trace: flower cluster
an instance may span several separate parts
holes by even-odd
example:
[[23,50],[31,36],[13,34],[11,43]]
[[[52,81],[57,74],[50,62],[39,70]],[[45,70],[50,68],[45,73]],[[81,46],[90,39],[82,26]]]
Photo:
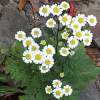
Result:
[[[50,71],[50,70],[54,65],[59,66],[58,64],[59,60],[59,55],[64,56],[62,57],[70,56],[68,55],[73,56],[75,53],[75,48],[77,48],[79,44],[80,43],[84,45],[85,46],[90,46],[92,42],[93,38],[93,33],[89,30],[90,26],[94,26],[97,24],[97,20],[95,16],[92,15],[86,16],[83,14],[79,14],[76,16],[73,17],[67,13],[70,7],[69,3],[68,3],[65,1],[64,0],[61,4],[45,5],[41,6],[39,10],[39,12],[40,16],[47,17],[49,18],[46,21],[45,26],[46,28],[50,28],[54,34],[55,35],[51,35],[50,40],[52,37],[52,41],[41,40],[43,37],[42,32],[40,28],[33,28],[31,31],[31,36],[27,36],[25,32],[21,31],[18,31],[15,35],[15,39],[22,43],[24,48],[26,49],[23,53],[22,59],[26,64],[31,63],[35,63],[33,64],[39,65],[39,69],[41,73],[46,73]],[[52,81],[52,86],[46,86],[45,88],[46,94],[53,94],[53,96],[57,99],[59,99],[64,96],[69,96],[71,95],[73,90],[72,90],[71,86],[68,85],[62,86],[62,82],[59,80],[57,79]],[[49,40],[49,36],[48,34],[46,35],[44,34],[45,39]],[[64,72],[60,73],[60,78],[63,78],[64,76]],[[43,28],[42,26],[43,30],[45,30],[44,26]],[[51,70],[55,72],[55,69]],[[52,43],[54,45],[51,45]],[[51,44],[49,44],[50,42]],[[56,53],[56,57],[55,55]]]
[[53,6],[48,5],[44,5],[40,7],[39,12],[40,15],[44,17],[48,17],[50,14],[60,16],[58,15],[62,14],[62,11],[67,10],[70,8],[69,3],[68,3],[64,1],[59,5],[55,4],[51,5]]
[[[32,63],[39,64],[40,67],[39,68],[41,72],[42,73],[46,73],[53,67],[54,63],[54,59],[53,57],[55,53],[55,48],[51,45],[46,45],[41,49],[43,50],[40,50],[40,46],[39,44],[35,42],[35,38],[38,38],[42,36],[42,30],[41,32],[40,28],[33,28],[31,32],[32,37],[26,37],[26,33],[22,31],[18,31],[16,35],[15,33],[15,39],[19,40],[21,42],[22,40],[23,45],[26,49],[23,54],[23,61],[26,63]],[[41,40],[41,41],[40,45],[41,44],[45,43],[45,40]]]
[[68,85],[62,86],[62,82],[60,80],[56,79],[57,80],[53,80],[52,85],[53,86],[48,86],[48,84],[45,88],[46,94],[53,94],[53,96],[57,99],[59,99],[64,96],[70,96],[71,95],[73,91],[71,87],[71,86]]
[[[46,23],[46,27],[51,28],[56,28],[58,24],[57,22],[59,21],[60,25],[60,26],[65,27],[65,29],[61,34],[62,40],[65,40],[66,44],[65,46],[60,48],[59,53],[60,51],[60,55],[64,56],[68,56],[73,50],[74,49],[77,47],[80,42],[82,42],[84,46],[90,46],[92,42],[93,37],[93,33],[88,29],[84,28],[86,27],[95,26],[97,24],[97,20],[95,16],[91,15],[87,16],[87,17],[83,14],[78,14],[77,16],[73,17],[68,14],[68,10],[70,7],[68,2],[64,1],[60,4],[54,4],[50,6],[51,5],[44,5],[40,7],[39,13],[41,16],[48,17],[52,17],[48,19]],[[63,12],[64,10],[64,14]]]

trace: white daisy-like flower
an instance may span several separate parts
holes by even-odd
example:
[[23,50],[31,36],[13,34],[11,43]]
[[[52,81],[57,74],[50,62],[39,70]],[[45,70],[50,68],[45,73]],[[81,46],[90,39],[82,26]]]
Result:
[[41,16],[48,17],[50,13],[50,9],[49,5],[44,5],[39,8],[39,13]]
[[70,51],[70,49],[66,47],[62,47],[59,51],[61,56],[65,56],[64,57],[69,55],[70,53],[69,49]]
[[75,51],[71,50],[70,53],[71,56],[74,56],[75,55]]
[[65,32],[64,31],[61,35],[63,40],[64,39],[67,40],[69,35],[69,33]]
[[70,28],[74,31],[80,31],[81,29],[81,25],[76,21],[74,22],[72,22]]
[[65,96],[70,96],[72,94],[73,90],[72,90],[71,86],[67,85],[63,87],[63,92]]
[[65,1],[63,1],[60,5],[60,7],[64,10],[68,10],[70,7],[69,3]]
[[62,82],[60,80],[56,79],[54,80],[53,80],[52,84],[54,88],[61,87],[62,86]]
[[45,46],[43,49],[43,53],[48,56],[53,56],[55,53],[55,48],[51,45],[47,45],[49,46]]
[[44,74],[50,71],[50,68],[47,66],[40,66],[39,69],[41,72],[42,73]]
[[23,31],[18,31],[16,35],[15,33],[15,39],[19,41],[21,41],[25,39],[26,37],[26,33]]
[[93,33],[92,32],[88,30],[85,30],[83,31],[84,35],[83,33],[83,38],[87,38],[85,37],[89,38],[93,38]]
[[75,37],[76,38],[79,40],[82,40],[84,35],[83,31],[76,31],[74,32],[73,33],[73,34]]
[[53,15],[55,15],[59,16],[62,12],[62,10],[59,5],[55,4],[51,6],[50,11]]
[[88,37],[84,37],[86,38],[83,38],[83,44],[86,46],[90,46],[92,42],[92,38]]
[[54,28],[56,24],[56,21],[52,18],[51,18],[47,20],[46,25],[48,28]]
[[63,90],[60,88],[56,88],[53,90],[53,94],[56,99],[61,99],[59,98],[63,97]]
[[32,63],[33,57],[32,51],[31,53],[29,50],[25,50],[27,51],[24,51],[23,56],[23,58],[22,58],[25,63]]
[[59,20],[60,22],[63,26],[68,25],[72,22],[71,21],[72,17],[70,15],[66,14],[64,14],[64,15],[59,17]]
[[52,92],[52,87],[47,85],[45,88],[46,94],[51,94]]
[[34,43],[34,39],[33,41],[32,37],[26,37],[23,41],[23,45],[24,47],[28,47]]
[[89,15],[87,18],[87,22],[88,22],[90,26],[96,26],[97,22],[96,16],[92,15]]
[[42,36],[42,30],[41,32],[40,28],[33,28],[31,32],[31,34],[33,37],[34,38],[38,38]]
[[52,68],[54,64],[54,60],[53,57],[47,56],[45,57],[44,57],[43,61],[42,66],[49,66],[47,67]]
[[69,37],[67,42],[69,47],[69,48],[73,49],[77,47],[79,42],[75,37],[71,36],[72,37]]
[[34,52],[33,57],[33,62],[36,64],[42,64],[44,57],[42,52],[38,50],[39,51]]
[[28,49],[32,52],[34,52],[38,50],[39,50],[39,45],[38,44],[34,42],[32,45],[30,45]]
[[77,15],[75,19],[81,26],[85,26],[85,25],[87,22],[87,20],[84,14],[78,14],[78,17]]

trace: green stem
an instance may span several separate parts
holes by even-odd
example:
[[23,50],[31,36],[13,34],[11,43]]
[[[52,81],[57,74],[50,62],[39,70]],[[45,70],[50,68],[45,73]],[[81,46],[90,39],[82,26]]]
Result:
[[56,60],[58,56],[58,49],[59,37],[59,21],[58,24],[58,29],[56,35]]

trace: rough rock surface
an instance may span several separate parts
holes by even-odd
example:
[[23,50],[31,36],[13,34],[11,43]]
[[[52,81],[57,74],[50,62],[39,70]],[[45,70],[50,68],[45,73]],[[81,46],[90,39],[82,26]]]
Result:
[[15,33],[19,30],[23,30],[27,31],[28,29],[27,17],[26,19],[25,16],[17,10],[16,6],[17,5],[12,2],[10,3],[4,7],[3,7],[1,11],[0,24],[0,44],[2,44],[7,47],[9,47],[12,42],[14,38]]
[[9,2],[9,0],[0,0],[0,4],[2,4],[4,6],[8,4]]
[[98,91],[94,82],[91,82],[85,91],[84,89],[80,96],[80,100],[100,100],[100,92]]
[[87,15],[92,14],[96,16],[97,16],[98,21],[100,24],[100,0],[88,0],[90,1],[88,5],[81,3],[80,4],[78,7],[78,13],[81,12],[81,13],[85,13]]

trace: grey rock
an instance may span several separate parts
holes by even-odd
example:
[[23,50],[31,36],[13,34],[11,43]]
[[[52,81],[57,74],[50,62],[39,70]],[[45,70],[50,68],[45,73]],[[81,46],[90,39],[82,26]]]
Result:
[[27,20],[27,18],[25,18],[25,16],[17,10],[16,5],[9,3],[11,4],[6,5],[8,6],[3,7],[2,11],[1,12],[2,15],[0,19],[0,44],[2,44],[6,47],[9,47],[12,43],[14,39],[15,33],[20,30],[26,31],[27,32],[29,28]]
[[81,6],[78,6],[78,12],[76,13],[83,13],[87,15],[93,14],[93,15],[97,16],[98,21],[100,24],[100,0],[88,0],[90,1],[89,4],[90,5],[87,5],[82,3],[78,4]]
[[95,41],[98,47],[100,48],[100,37],[96,38],[95,37]]
[[0,3],[0,13],[3,7]]
[[0,4],[4,6],[8,4],[9,2],[9,0],[0,0]]
[[12,0],[15,2],[19,2],[19,0]]
[[39,13],[33,13],[32,7],[30,3],[28,2],[27,2],[24,9],[25,15],[27,16],[31,29],[34,25],[34,27],[40,27],[44,25],[44,22],[45,24],[47,19],[43,17],[40,17]]
[[80,96],[80,100],[100,100],[100,93],[96,87],[95,83],[93,82],[91,82],[86,90],[83,91]]

